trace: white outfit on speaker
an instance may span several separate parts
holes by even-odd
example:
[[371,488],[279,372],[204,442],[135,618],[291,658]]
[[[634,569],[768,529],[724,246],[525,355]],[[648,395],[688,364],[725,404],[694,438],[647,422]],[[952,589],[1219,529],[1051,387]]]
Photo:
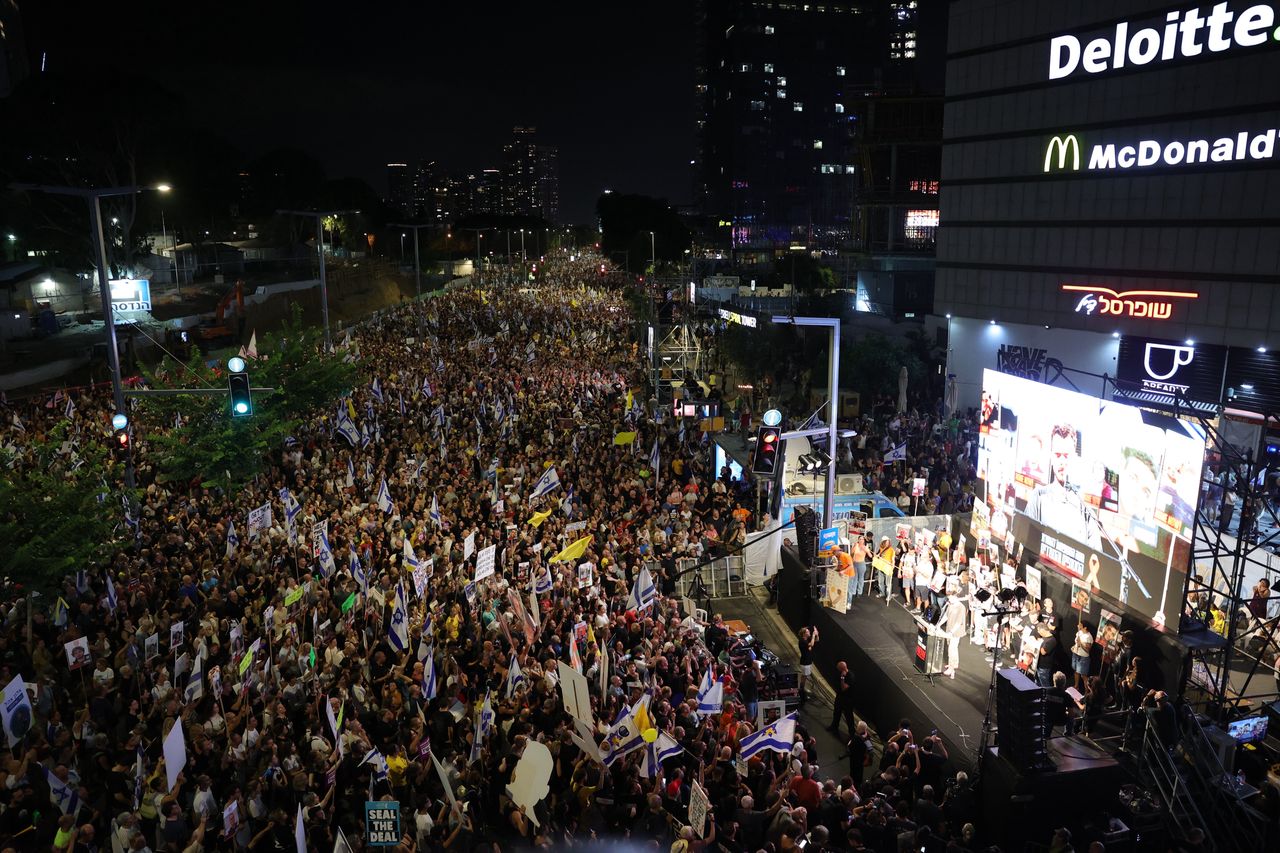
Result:
[[947,635],[948,641],[948,665],[954,669],[958,669],[959,659],[960,640],[964,636],[967,611],[966,603],[958,596],[951,596],[944,605],[939,622],[939,629]]

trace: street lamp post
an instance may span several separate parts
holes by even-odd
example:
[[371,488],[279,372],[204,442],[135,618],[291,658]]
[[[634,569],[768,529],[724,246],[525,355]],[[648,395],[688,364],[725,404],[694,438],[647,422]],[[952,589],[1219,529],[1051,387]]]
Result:
[[830,332],[829,372],[828,455],[832,461],[827,465],[823,515],[823,527],[829,529],[832,525],[835,485],[835,461],[837,454],[837,415],[839,407],[839,367],[840,319],[827,317],[798,317],[782,315],[773,315],[772,322],[776,324],[788,324],[797,326],[826,327]]
[[[416,294],[419,299],[422,294],[422,288],[420,266],[419,239],[419,229],[429,226],[422,224],[413,225],[392,223],[392,227],[413,228],[414,236],[415,268]],[[402,262],[404,253],[404,239],[405,235],[403,232],[401,236],[402,246]]]
[[525,245],[524,241],[525,229],[521,227],[520,232],[520,240],[522,260],[522,266],[527,262],[527,258],[525,250]]
[[649,231],[649,235],[651,239],[651,274],[656,277],[656,250],[655,235],[654,231]]
[[319,265],[319,278],[321,294],[323,324],[326,350],[332,350],[332,343],[329,319],[329,311],[324,253],[323,228],[323,221],[324,217],[361,212],[356,210],[311,211],[287,209],[278,209],[276,213],[308,217],[314,217],[316,222],[317,250]]
[[401,259],[402,265],[404,260],[404,248],[405,250],[404,242],[407,235],[403,231],[400,238],[401,242],[400,244],[401,250]]
[[[26,184],[12,184],[13,189],[38,191],[48,194],[82,197],[88,202],[91,222],[91,235],[95,245],[99,288],[107,340],[108,361],[111,370],[114,401],[117,414],[126,415],[118,346],[115,329],[108,277],[108,260],[103,228],[100,202],[101,198],[136,194],[145,189],[167,192],[171,189],[166,183],[143,187],[132,186],[97,189]],[[135,480],[131,452],[125,471],[125,483],[130,490],[135,486]]]

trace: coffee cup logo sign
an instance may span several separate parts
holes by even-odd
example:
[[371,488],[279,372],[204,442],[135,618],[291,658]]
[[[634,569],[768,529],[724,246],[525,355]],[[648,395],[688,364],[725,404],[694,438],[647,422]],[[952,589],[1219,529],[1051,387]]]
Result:
[[[1168,380],[1176,374],[1180,367],[1190,365],[1195,355],[1195,346],[1151,343],[1146,343],[1144,358],[1144,367],[1149,378],[1158,381]],[[1165,350],[1169,353],[1167,357],[1169,361],[1168,369],[1161,372],[1160,368],[1153,366],[1152,361],[1153,353],[1157,355],[1157,363]]]
[[1198,294],[1193,292],[1158,290],[1139,290],[1119,292],[1106,287],[1066,284],[1061,287],[1064,292],[1081,294],[1074,305],[1074,313],[1089,316],[1113,316],[1165,320],[1171,317],[1175,299],[1198,299]]
[[1117,364],[1117,377],[1120,389],[1130,392],[1139,391],[1149,395],[1144,401],[1168,404],[1181,399],[1215,404],[1220,397],[1222,377],[1226,362],[1226,351],[1224,347],[1207,344],[1196,345],[1143,337],[1126,336],[1120,343]]

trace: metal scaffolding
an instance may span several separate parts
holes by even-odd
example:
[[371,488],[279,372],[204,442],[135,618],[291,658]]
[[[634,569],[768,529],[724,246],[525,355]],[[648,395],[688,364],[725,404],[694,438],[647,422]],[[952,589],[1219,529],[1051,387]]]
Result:
[[[1259,481],[1267,467],[1252,447],[1241,448],[1228,441],[1217,419],[1209,417],[1179,394],[1174,414],[1199,424],[1208,437],[1207,451],[1219,471],[1219,481],[1213,481],[1209,464],[1202,469],[1201,497],[1196,510],[1187,589],[1180,634],[1190,653],[1183,685],[1184,699],[1211,719],[1222,724],[1234,717],[1260,712],[1262,705],[1279,697],[1274,666],[1277,654],[1276,619],[1256,618],[1248,607],[1254,596],[1251,582],[1260,577],[1274,578],[1280,568],[1280,558],[1273,552],[1280,547],[1280,519]],[[1225,475],[1230,476],[1239,509],[1238,535],[1229,533],[1230,514],[1224,521],[1219,507],[1213,507],[1207,497],[1226,493]],[[1259,519],[1269,520],[1274,532],[1258,536]],[[1263,427],[1280,422],[1275,416],[1266,416]],[[1278,597],[1273,587],[1269,603]]]
[[[693,331],[688,322],[675,325],[658,346],[657,350],[659,389],[695,385],[703,378],[702,349],[697,336]],[[701,396],[701,390],[692,395],[696,399]]]

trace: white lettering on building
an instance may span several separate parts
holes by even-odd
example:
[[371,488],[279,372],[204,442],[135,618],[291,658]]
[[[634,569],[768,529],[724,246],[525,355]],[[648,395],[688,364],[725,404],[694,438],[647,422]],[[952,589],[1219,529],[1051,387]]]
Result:
[[1051,39],[1049,53],[1049,80],[1064,78],[1080,70],[1087,74],[1095,74],[1110,70],[1199,56],[1206,52],[1219,53],[1234,47],[1254,47],[1267,42],[1273,35],[1276,14],[1270,3],[1251,5],[1238,13],[1230,9],[1230,2],[1218,2],[1204,15],[1200,6],[1167,12],[1163,26],[1134,29],[1130,22],[1119,22],[1108,36],[1095,38],[1084,43],[1076,35],[1060,35]]

